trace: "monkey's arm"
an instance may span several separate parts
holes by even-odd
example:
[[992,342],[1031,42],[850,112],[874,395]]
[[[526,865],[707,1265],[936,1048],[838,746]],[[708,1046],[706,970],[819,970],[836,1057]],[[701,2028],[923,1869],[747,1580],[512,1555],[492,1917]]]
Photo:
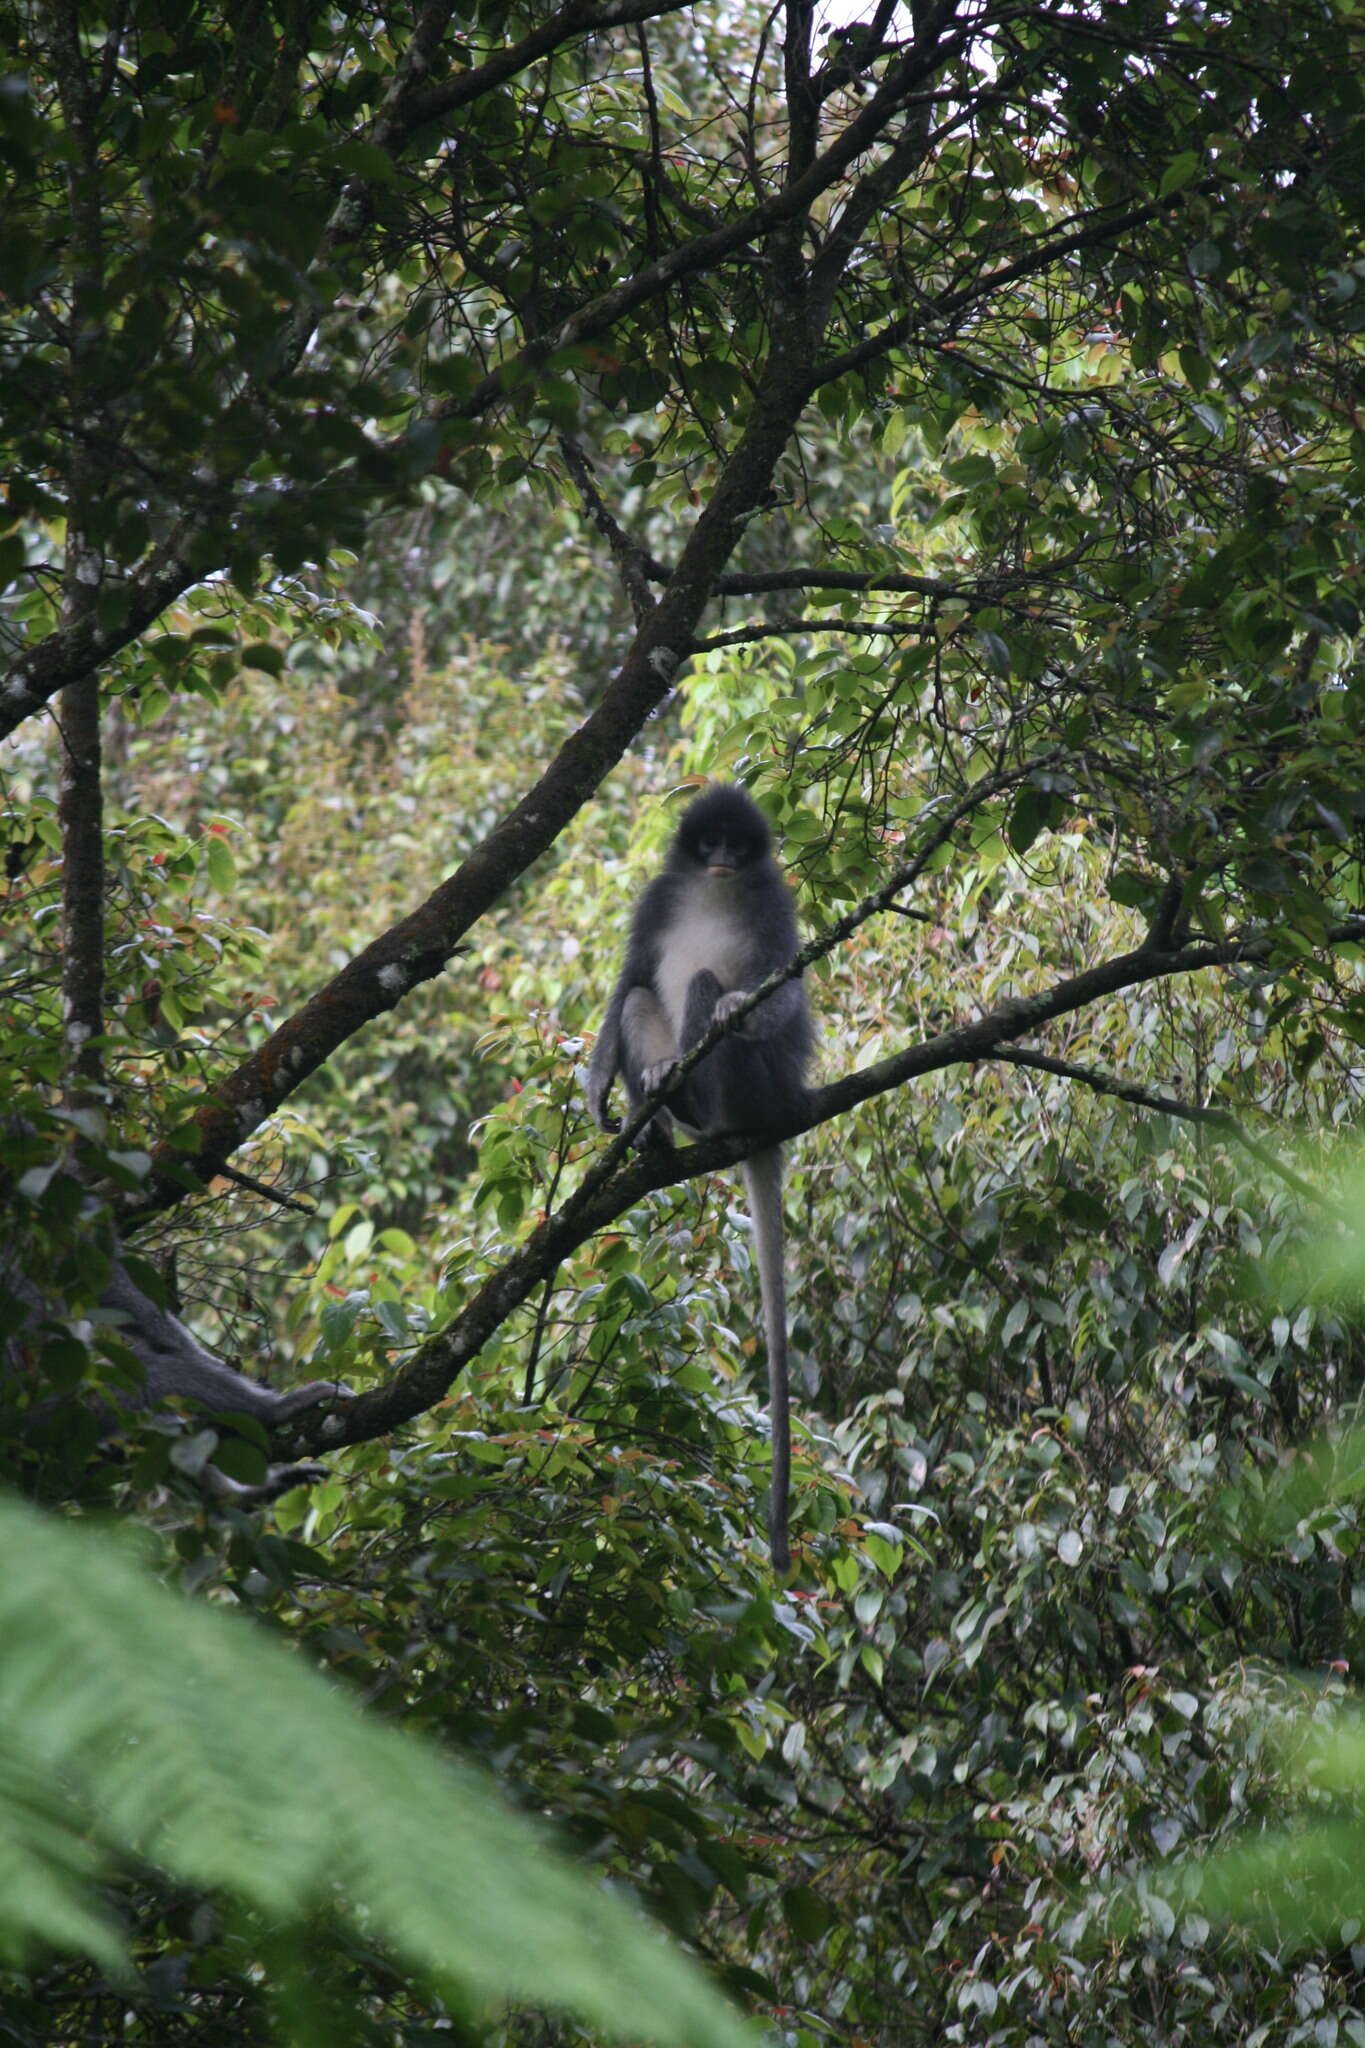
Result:
[[587,1099],[591,1114],[600,1129],[607,1131],[619,1129],[619,1120],[610,1116],[607,1107],[613,1085],[621,1064],[621,1022],[624,1005],[631,986],[627,971],[622,973],[614,990],[589,1065],[587,1085]]
[[653,996],[658,954],[657,933],[666,892],[659,877],[643,894],[632,922],[625,963],[616,982],[589,1066],[587,1088],[588,1105],[596,1123],[604,1131],[620,1130],[620,1122],[609,1115],[607,1106],[617,1073],[623,1073],[629,1083],[632,1069],[626,1066],[630,1051],[624,1038],[626,1005],[631,993],[638,988]]

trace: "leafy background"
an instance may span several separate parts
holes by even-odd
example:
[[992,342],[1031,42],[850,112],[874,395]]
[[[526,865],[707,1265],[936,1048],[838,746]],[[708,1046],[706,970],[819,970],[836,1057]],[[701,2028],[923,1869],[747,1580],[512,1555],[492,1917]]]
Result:
[[[199,1605],[237,1608],[364,1711],[476,1763],[580,1865],[576,1912],[623,1893],[789,2042],[1365,2041],[1351,1679],[1358,1657],[1358,1321],[1318,1254],[1351,1240],[1361,1005],[1361,181],[1358,17],[1348,8],[922,8],[870,55],[810,31],[815,139],[783,61],[803,32],[683,7],[615,8],[586,34],[570,10],[197,10],[8,10],[28,84],[0,90],[7,463],[4,981],[0,993],[8,1237],[54,1312],[3,1398],[6,1475],[52,1508],[134,1524],[146,1564]],[[13,2041],[566,2041],[644,2025],[624,1978],[488,1978],[424,1924],[401,1865],[286,1899],[258,1830],[300,1811],[327,1859],[345,1773],[415,1830],[442,1902],[456,1890],[454,1826],[372,1726],[309,1741],[303,1692],[273,1778],[250,1740],[295,1698],[274,1659],[209,1709],[174,1659],[170,1610],[55,1543],[51,1563],[14,1521],[25,1655],[14,1659],[15,1810],[73,1914],[95,1876],[135,1975],[70,1919],[8,1949],[0,2014]],[[88,1397],[130,1370],[99,1302],[116,1239],[211,1344],[268,1378],[337,1377],[377,1401],[422,1364],[597,1157],[578,1082],[635,891],[659,858],[680,798],[704,777],[743,777],[774,817],[807,931],[826,930],[909,861],[914,882],[811,969],[823,1083],[936,1044],[909,1084],[845,1101],[795,1147],[790,1178],[798,1574],[775,1585],[763,1554],[763,1363],[747,1224],[720,1170],[652,1188],[543,1269],[436,1397],[337,1448],[161,1411],[109,1440]],[[404,996],[325,1021],[360,950],[505,844],[515,854],[451,916]],[[25,693],[58,677],[99,697],[102,815],[63,795],[65,745]],[[1167,961],[1026,1035],[953,1036],[1144,942]],[[93,832],[101,847],[99,1039],[72,1060],[73,877]],[[493,1834],[503,1952],[550,1941],[537,1854]],[[676,690],[651,659],[681,618],[677,564],[739,499]],[[205,1496],[207,1464],[250,1482],[293,1447],[324,1452],[328,1476],[257,1513]],[[860,121],[872,139],[789,225],[787,178]],[[309,1077],[266,1096],[273,1035],[304,1019]],[[140,1715],[162,1665],[198,1752]],[[825,323],[791,330],[773,277],[798,274]],[[660,1965],[661,2037],[685,2039],[684,1994]],[[146,1829],[182,1785],[184,1855]],[[221,1154],[215,1103],[255,1105]],[[1187,1857],[1250,1842],[1206,1877]]]

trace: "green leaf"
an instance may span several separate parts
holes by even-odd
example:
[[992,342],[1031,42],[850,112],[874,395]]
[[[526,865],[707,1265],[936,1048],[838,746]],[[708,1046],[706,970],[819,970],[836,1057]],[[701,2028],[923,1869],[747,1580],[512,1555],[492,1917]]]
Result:
[[252,642],[241,648],[240,660],[244,667],[251,668],[279,677],[284,673],[284,655],[278,647],[266,642]]
[[1154,904],[1160,893],[1161,885],[1157,880],[1134,869],[1125,869],[1116,873],[1109,881],[1109,893],[1113,901],[1124,907],[1147,910]]
[[87,1345],[75,1337],[55,1335],[41,1339],[40,1361],[43,1377],[61,1392],[68,1392],[78,1385],[89,1369],[91,1358]]
[[969,487],[994,482],[996,474],[995,463],[987,454],[975,453],[957,459],[943,465],[943,474],[957,484]]
[[873,1531],[865,1530],[863,1540],[869,1559],[888,1579],[894,1578],[903,1560],[903,1548],[899,1542],[892,1542]]
[[6,588],[19,577],[24,567],[26,551],[22,537],[16,534],[9,534],[0,540],[0,589]]
[[1060,807],[1054,795],[1027,783],[1019,792],[1012,807],[1006,833],[1011,850],[1020,855],[1026,853],[1041,833],[1058,815]]
[[357,1292],[350,1295],[343,1301],[327,1301],[319,1314],[319,1324],[324,1342],[331,1353],[339,1350],[350,1338],[365,1302],[363,1294]]
[[898,410],[890,415],[882,431],[881,444],[883,453],[893,459],[899,452],[904,443],[909,425],[908,417],[904,411]]
[[1182,374],[1193,389],[1201,392],[1206,389],[1211,379],[1211,368],[1206,358],[1197,350],[1188,346],[1181,346],[1177,353]]
[[397,1343],[410,1341],[411,1332],[401,1303],[389,1300],[378,1300],[373,1305],[373,1313],[388,1337]]
[[222,893],[230,893],[236,885],[237,875],[234,861],[228,846],[220,836],[210,834],[206,842],[206,862],[210,877],[215,887]]
[[1197,152],[1184,152],[1170,162],[1162,176],[1158,189],[1158,199],[1164,199],[1188,186],[1199,174],[1202,159]]
[[783,1892],[781,1903],[784,1917],[793,1934],[802,1941],[813,1942],[820,1940],[828,1931],[833,1922],[833,1914],[823,1898],[807,1885],[791,1886]]

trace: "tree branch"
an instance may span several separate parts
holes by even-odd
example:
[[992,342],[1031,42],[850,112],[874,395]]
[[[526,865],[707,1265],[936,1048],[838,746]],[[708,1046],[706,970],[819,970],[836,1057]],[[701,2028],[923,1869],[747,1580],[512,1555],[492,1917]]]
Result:
[[317,1215],[317,1205],[300,1199],[294,1195],[230,1165],[224,1165],[220,1170],[222,1177],[250,1192],[255,1193],[270,1202],[290,1209],[309,1217]]
[[[625,662],[601,700],[517,807],[419,907],[363,950],[223,1082],[196,1116],[200,1144],[194,1156],[159,1152],[148,1196],[131,1212],[136,1221],[183,1198],[185,1167],[210,1178],[259,1124],[362,1025],[393,1007],[410,988],[442,970],[467,930],[556,837],[621,756],[651,710],[666,696],[747,518],[761,504],[811,387],[812,364],[819,339],[788,279],[775,286],[769,314],[770,349],[751,416],[657,604],[638,628]],[[819,189],[877,136],[879,119],[896,104],[896,91],[883,86],[810,173],[783,188],[785,219],[800,211],[795,196],[815,178]],[[891,70],[908,78],[920,60],[908,58]]]
[[[909,90],[956,46],[955,42],[929,53],[911,51],[889,68],[885,80],[805,174],[786,184],[734,221],[705,233],[642,268],[500,362],[465,395],[433,409],[431,421],[475,419],[492,408],[558,351],[598,338],[630,310],[801,217],[861,155],[876,145]],[[204,565],[193,558],[206,517],[187,513],[172,534],[122,586],[122,618],[101,628],[93,617],[52,634],[13,663],[0,686],[0,740],[44,706],[64,685],[105,664],[141,635],[170,603],[203,577]],[[807,371],[807,393],[953,311],[1084,243],[1118,235],[1161,209],[1155,206],[1127,214],[1052,244],[957,296],[916,309],[859,348]],[[415,88],[416,69],[408,68],[392,89],[383,109],[383,145],[392,156],[423,126],[460,103],[474,74],[463,74],[425,96]],[[674,10],[645,0],[595,12],[584,0],[573,0],[542,30],[490,61],[490,66],[529,62],[528,47],[553,29],[562,41],[570,35]],[[809,572],[821,587],[920,590],[926,595],[950,590],[927,579],[844,581],[845,572]],[[352,195],[328,223],[329,247],[346,239],[358,226],[358,194]],[[715,595],[757,595],[764,590],[806,587],[801,583],[746,576]],[[289,334],[284,373],[300,359],[312,326],[308,319]],[[482,67],[485,91],[511,72]],[[252,529],[249,509],[243,508],[237,530],[248,539]],[[653,564],[649,573],[662,581],[670,572]],[[311,486],[293,495],[303,504],[314,493]],[[334,491],[344,478],[333,474],[324,487]],[[283,374],[277,363],[271,380],[278,385]],[[281,516],[285,502],[276,500],[273,514]]]
[[[474,420],[495,406],[557,351],[598,338],[628,311],[800,217],[879,137],[898,105],[890,76],[804,176],[784,186],[734,221],[675,249],[589,301],[547,334],[534,338],[483,377],[468,394],[433,409],[431,420]],[[207,518],[187,513],[173,533],[122,586],[122,618],[101,628],[93,618],[53,634],[15,661],[0,686],[0,740],[45,705],[60,688],[108,662],[144,632],[162,611],[205,574],[205,564],[195,561],[195,544]],[[648,0],[622,0],[619,6],[594,10],[587,0],[571,0],[549,23],[478,70],[484,92],[541,52],[540,38],[559,39],[675,10]],[[392,156],[416,131],[462,104],[465,93],[477,97],[470,72],[420,94],[411,67],[396,81],[382,109],[383,145]],[[348,186],[324,232],[330,247],[347,239],[359,225],[360,192]],[[283,372],[275,365],[273,384],[300,360],[312,328],[310,315],[288,333]],[[246,538],[251,534],[250,509],[243,508],[237,529]],[[676,636],[670,644],[680,657],[687,641]],[[332,475],[324,487],[335,491],[345,477]],[[807,367],[806,395],[814,388],[812,364]],[[303,504],[312,494],[312,486],[293,494]],[[277,498],[273,512],[280,517],[285,503]]]
[[[821,567],[745,572],[728,572],[718,579],[714,593],[717,597],[766,595],[801,589],[824,589],[876,594],[920,595],[936,600],[986,604],[999,602],[1004,593],[1048,580],[1081,560],[1081,550],[1073,550],[1042,568],[1033,565],[1025,569],[997,571],[972,585],[906,573],[849,570]],[[654,574],[667,575],[664,566],[656,564]]]
[[857,637],[878,637],[909,638],[929,629],[913,621],[871,622],[852,621],[829,615],[797,618],[771,624],[752,624],[709,635],[694,642],[691,652],[695,655],[734,645],[749,644],[772,638],[784,638],[797,633],[822,634],[842,634]]
[[[100,1081],[104,994],[104,882],[100,690],[97,672],[76,676],[63,691],[59,727],[62,746],[58,805],[62,839],[62,1022],[69,1101]],[[95,98],[80,39],[79,13],[74,0],[62,0],[53,8],[54,44],[68,152],[67,187],[74,261],[69,329],[69,369],[72,415],[80,418],[88,407],[92,349],[97,340],[104,267]],[[92,531],[102,480],[78,436],[70,442],[67,459],[68,512],[63,571],[62,628],[79,634],[93,627],[104,561]]]
[[[424,1343],[385,1386],[368,1391],[326,1418],[297,1417],[289,1425],[289,1441],[314,1449],[372,1440],[419,1416],[444,1398],[451,1384],[512,1312],[574,1251],[651,1192],[733,1166],[751,1153],[788,1140],[914,1078],[952,1066],[993,1058],[1046,1023],[1129,988],[1210,969],[1264,960],[1271,941],[1260,937],[1218,945],[1186,945],[1167,952],[1144,945],[1063,980],[1037,995],[1004,1002],[980,1018],[945,1032],[810,1093],[804,1116],[758,1136],[713,1136],[671,1152],[657,1147],[627,1163],[622,1160],[628,1134],[615,1138],[560,1209],[543,1221],[446,1329]],[[1359,944],[1365,936],[1365,919],[1341,927],[1329,935],[1333,942]]]
[[[451,400],[432,415],[437,419],[470,419],[479,416],[555,352],[597,339],[624,315],[678,281],[702,271],[805,218],[814,204],[857,159],[879,142],[907,92],[929,75],[933,58],[944,62],[966,39],[961,37],[929,54],[912,50],[890,68],[882,84],[805,173],[788,181],[738,219],[702,235],[632,274],[502,361],[463,398]],[[809,391],[814,392],[824,376],[811,365]]]
[[419,907],[364,948],[218,1086],[196,1116],[200,1145],[193,1156],[165,1147],[156,1154],[148,1196],[130,1211],[135,1221],[183,1199],[185,1168],[210,1179],[248,1135],[346,1040],[448,964],[465,932],[556,838],[621,757],[650,712],[669,692],[713,588],[751,513],[762,503],[804,403],[815,340],[798,323],[773,319],[770,353],[752,414],[690,536],[667,588],[639,627],[622,666],[591,714],[567,740],[524,798]]
[[141,571],[123,585],[123,617],[117,625],[100,626],[93,610],[77,619],[69,620],[12,664],[0,689],[0,739],[8,736],[24,721],[45,706],[65,686],[95,672],[142,635],[168,606],[202,576],[187,559],[197,530],[197,521],[189,517],[181,521],[172,536],[153,552]]
[[608,4],[594,5],[591,0],[570,0],[536,30],[467,71],[460,71],[448,80],[407,95],[402,111],[407,137],[419,128],[437,125],[557,49],[577,35],[599,34],[615,27],[631,25],[690,10],[694,0],[608,0]]
[[[859,594],[918,595],[935,601],[985,605],[998,603],[1009,593],[1051,581],[1083,559],[1083,549],[1076,548],[1042,566],[1033,564],[1021,569],[1000,569],[971,584],[897,571],[855,570],[818,565],[774,570],[728,571],[717,578],[712,594],[715,598],[750,597],[812,589],[846,591]],[[618,545],[629,552],[653,583],[666,584],[675,570],[627,533],[607,510],[606,515],[616,535],[601,527],[614,553]]]

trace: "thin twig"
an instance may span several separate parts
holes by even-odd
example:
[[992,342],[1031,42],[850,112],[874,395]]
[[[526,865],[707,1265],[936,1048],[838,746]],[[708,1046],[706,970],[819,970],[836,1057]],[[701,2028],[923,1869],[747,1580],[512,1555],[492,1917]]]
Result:
[[1094,1091],[1178,1119],[1217,1128],[1243,1146],[1251,1156],[1304,1197],[1337,1214],[1336,1205],[1311,1182],[1286,1165],[1271,1149],[1252,1136],[1230,1112],[1219,1108],[1189,1103],[1119,1079],[1101,1071],[1031,1049],[999,1046],[991,1050],[989,1058],[1079,1082]]
[[560,450],[588,517],[606,540],[638,626],[654,609],[655,600],[650,587],[650,559],[646,550],[631,538],[613,515],[599,491],[588,459],[577,440],[567,432],[559,435]]
[[552,1299],[555,1292],[559,1267],[557,1264],[547,1276],[538,1307],[524,1378],[523,1395],[523,1405],[530,1408],[535,1396],[536,1377],[539,1357]]
[[316,1205],[307,1203],[229,1164],[224,1164],[219,1169],[220,1176],[272,1202],[311,1217],[317,1213]]

